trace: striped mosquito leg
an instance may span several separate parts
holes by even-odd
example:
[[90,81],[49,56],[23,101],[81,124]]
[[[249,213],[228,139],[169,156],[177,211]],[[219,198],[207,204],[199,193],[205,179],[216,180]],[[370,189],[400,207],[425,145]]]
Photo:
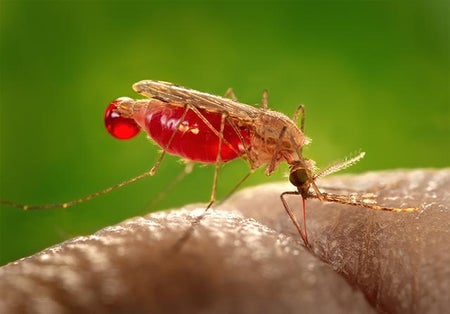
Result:
[[[346,195],[342,195],[330,193],[323,193],[322,191],[323,200],[328,202],[332,202],[341,204],[355,206],[374,210],[396,212],[414,212],[420,209],[417,207],[397,208],[397,207],[384,206],[377,204],[373,198],[375,195],[366,196],[362,195],[354,194]],[[307,198],[318,198],[315,193],[308,193]]]

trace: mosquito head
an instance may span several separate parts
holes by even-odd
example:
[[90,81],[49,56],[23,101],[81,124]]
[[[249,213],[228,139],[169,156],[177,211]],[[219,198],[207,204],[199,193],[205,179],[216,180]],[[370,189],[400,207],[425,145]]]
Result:
[[295,186],[296,186],[300,194],[303,196],[307,195],[313,179],[314,162],[312,160],[304,159],[305,160],[300,160],[290,164],[290,170],[289,181]]

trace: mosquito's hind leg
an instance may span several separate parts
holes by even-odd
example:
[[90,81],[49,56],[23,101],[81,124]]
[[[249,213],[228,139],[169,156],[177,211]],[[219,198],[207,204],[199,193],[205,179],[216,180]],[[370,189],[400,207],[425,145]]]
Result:
[[221,157],[221,149],[223,141],[223,133],[225,125],[225,121],[227,116],[224,112],[221,116],[221,121],[219,133],[219,137],[218,150],[215,163],[215,168],[211,194],[210,201],[204,210],[203,213],[196,217],[192,222],[189,228],[183,235],[175,244],[172,249],[172,253],[176,253],[181,250],[184,245],[188,240],[194,231],[196,226],[203,220],[209,210],[215,202],[218,177],[218,173],[221,162],[222,164]]
[[[249,148],[238,128],[228,114],[224,112],[221,115],[220,129],[218,130],[206,119],[198,109],[194,107],[190,107],[191,110],[195,112],[202,121],[210,128],[212,132],[218,136],[218,149],[215,164],[215,168],[211,196],[210,201],[202,213],[193,220],[188,230],[183,235],[174,245],[172,249],[172,253],[176,253],[180,251],[188,240],[194,231],[196,226],[202,221],[211,207],[215,203],[219,168],[222,163],[222,145],[227,145],[234,150],[234,147],[225,139],[223,134],[225,127],[225,123],[228,122],[238,136],[248,156],[250,147]],[[225,200],[253,173],[252,161],[250,159],[251,171],[243,177],[233,189],[226,195]]]
[[216,194],[217,183],[218,177],[218,173],[221,162],[222,164],[221,156],[222,150],[223,136],[223,132],[224,130],[226,117],[227,117],[225,113],[222,113],[221,118],[221,122],[220,126],[219,137],[218,150],[215,163],[215,169],[213,183],[211,196],[210,203],[211,201],[211,205],[207,206],[209,207],[215,202]]
[[264,88],[262,97],[261,102],[261,106],[263,110],[267,110],[268,108],[268,92],[266,88],[265,90]]
[[169,140],[165,146],[161,148],[163,148],[163,150],[158,159],[153,166],[150,171],[150,175],[154,175],[159,167],[166,153],[166,151],[170,146],[172,143],[177,132],[179,127],[186,116],[189,109],[190,108],[186,105],[183,113],[173,131]]
[[146,213],[150,209],[153,211],[160,202],[165,199],[168,194],[188,175],[192,172],[194,166],[194,162],[188,161],[186,161],[185,169],[176,176],[165,188],[162,192],[158,193],[157,197],[155,198],[144,207]]
[[229,98],[235,101],[237,101],[237,98],[235,93],[233,89],[234,88],[228,88],[225,94],[224,95],[225,98]]
[[255,169],[254,159],[253,161],[250,157],[250,148],[243,137],[238,128],[232,119],[228,116],[226,116],[226,120],[235,132],[244,148],[245,154],[247,156],[246,160],[249,162],[250,166],[250,170],[228,193],[220,202],[221,203],[222,203],[230,197],[246,180],[250,175],[254,173]]
[[305,107],[302,103],[296,110],[294,113],[292,120],[297,123],[300,116],[300,124],[299,126],[301,131],[304,132],[305,116]]

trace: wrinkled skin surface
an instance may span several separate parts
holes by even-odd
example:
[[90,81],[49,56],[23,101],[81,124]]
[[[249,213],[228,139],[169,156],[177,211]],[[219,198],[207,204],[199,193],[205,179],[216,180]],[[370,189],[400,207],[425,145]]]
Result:
[[[416,213],[390,213],[308,200],[308,234],[312,250],[306,249],[281,205],[278,194],[294,188],[286,184],[269,184],[243,190],[209,213],[179,250],[174,250],[174,245],[187,230],[196,216],[203,212],[202,205],[130,219],[89,236],[76,238],[0,268],[0,313],[74,313],[78,312],[117,313],[167,312],[176,313],[369,313],[373,312],[400,313],[438,313],[448,311],[450,283],[450,169],[376,172],[353,176],[338,176],[322,180],[318,186],[333,188],[332,192],[351,191],[369,191],[379,194],[378,202],[388,206],[422,206]],[[300,216],[300,200],[292,197],[289,202]]]

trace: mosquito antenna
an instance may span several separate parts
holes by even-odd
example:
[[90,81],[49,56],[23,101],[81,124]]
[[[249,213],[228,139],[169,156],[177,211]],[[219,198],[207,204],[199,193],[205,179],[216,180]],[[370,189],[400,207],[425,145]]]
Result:
[[0,203],[8,206],[25,210],[49,209],[62,208],[67,208],[98,197],[125,186],[135,182],[139,180],[153,175],[154,174],[150,171],[137,176],[133,178],[112,186],[100,191],[78,199],[72,201],[54,204],[40,205],[30,205],[20,204],[5,200],[0,199]]
[[347,168],[351,166],[357,162],[365,156],[365,152],[359,152],[353,156],[351,155],[343,160],[339,160],[331,164],[323,169],[319,171],[315,174],[314,179],[315,179],[326,176],[339,171]]

